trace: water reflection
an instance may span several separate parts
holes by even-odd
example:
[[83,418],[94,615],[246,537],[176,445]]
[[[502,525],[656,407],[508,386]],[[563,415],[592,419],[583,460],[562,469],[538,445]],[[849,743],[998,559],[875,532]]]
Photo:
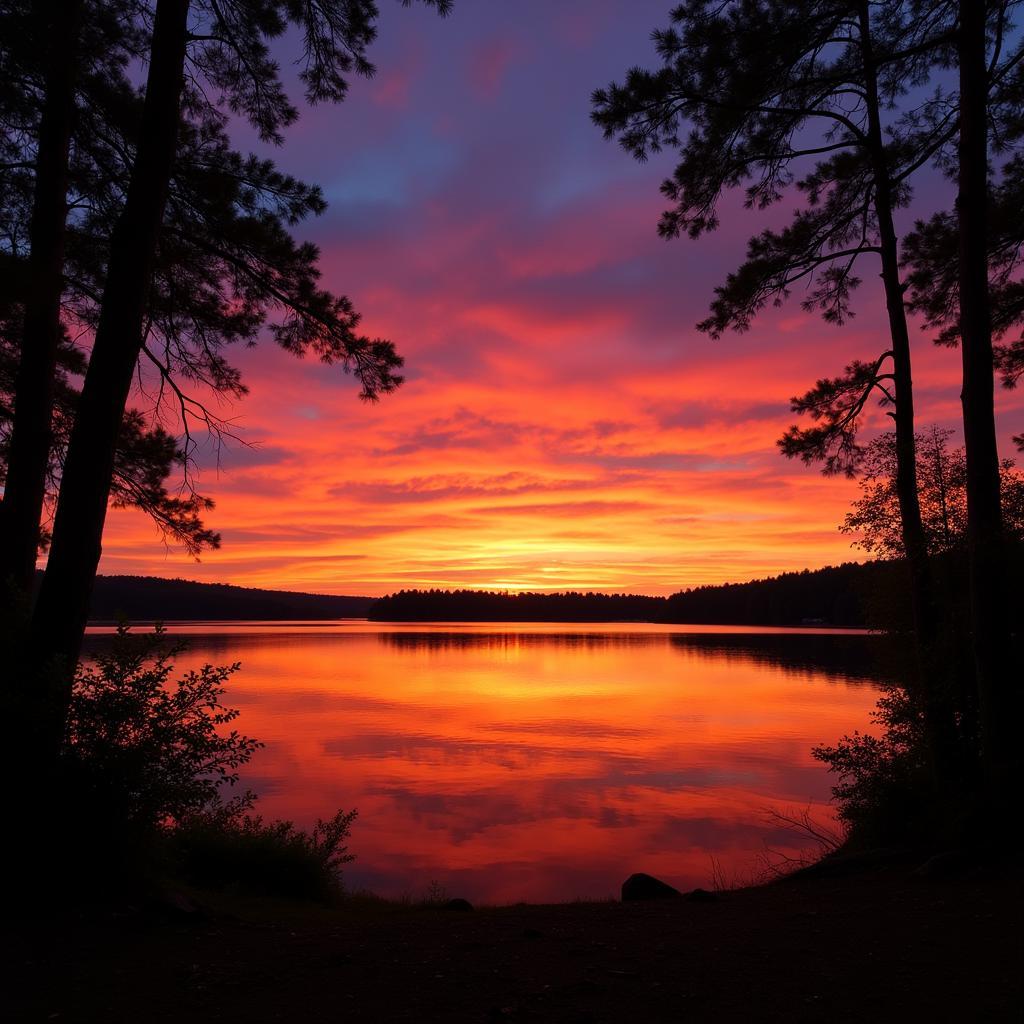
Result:
[[438,626],[432,629],[351,623],[335,626],[187,627],[190,649],[183,663],[242,661],[228,691],[245,731],[267,742],[242,781],[261,794],[261,812],[307,822],[340,806],[360,808],[352,845],[360,857],[347,874],[349,883],[390,895],[422,893],[432,880],[469,899],[498,902],[608,896],[631,871],[647,870],[683,887],[709,884],[712,855],[728,873],[748,871],[766,843],[793,853],[799,843],[764,820],[766,806],[825,809],[830,780],[810,755],[810,747],[866,725],[880,674],[871,664],[876,640],[867,636],[701,631],[642,626]]
[[668,637],[668,643],[677,651],[741,662],[751,662],[811,676],[822,674],[833,680],[854,684],[889,682],[891,677],[884,650],[885,638],[875,635],[840,633],[810,633],[798,635],[772,634],[722,634],[708,635],[676,634]]

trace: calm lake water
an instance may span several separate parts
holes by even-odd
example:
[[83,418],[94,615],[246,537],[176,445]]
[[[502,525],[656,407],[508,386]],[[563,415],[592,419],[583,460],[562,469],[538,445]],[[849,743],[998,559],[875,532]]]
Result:
[[[751,877],[766,849],[793,856],[807,844],[767,819],[770,810],[810,810],[818,820],[828,820],[830,779],[810,749],[868,725],[878,686],[872,650],[877,638],[850,633],[620,624],[386,624],[352,620],[338,623],[234,623],[171,625],[171,635],[186,634],[190,649],[179,664],[242,662],[229,684],[227,704],[241,709],[240,730],[267,743],[243,774],[242,785],[258,792],[260,814],[308,823],[341,807],[359,809],[350,848],[359,858],[346,872],[346,885],[390,896],[422,897],[434,881],[453,895],[480,902],[553,901],[610,896],[633,871],[648,871],[682,888],[711,885],[714,861],[728,878]],[[89,648],[105,642],[103,627],[90,628]]]

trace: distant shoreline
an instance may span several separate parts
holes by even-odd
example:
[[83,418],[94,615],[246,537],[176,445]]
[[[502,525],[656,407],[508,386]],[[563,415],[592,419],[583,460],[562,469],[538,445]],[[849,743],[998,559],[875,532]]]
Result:
[[820,636],[829,634],[875,636],[880,632],[853,626],[810,625],[801,623],[767,626],[757,623],[671,623],[629,618],[578,618],[574,620],[515,618],[474,618],[470,620],[446,620],[442,618],[404,618],[397,620],[350,615],[343,618],[114,618],[89,620],[87,628],[91,630],[114,630],[123,623],[131,627],[165,626],[173,632],[175,627],[203,628],[260,627],[288,629],[302,627],[360,626],[379,627],[409,627],[408,633],[420,628],[435,633],[466,627],[548,627],[538,631],[546,633],[557,627],[651,627],[650,633],[662,629],[672,632],[692,631],[699,634],[741,633],[745,630],[767,635],[778,633],[805,633],[810,636]]
[[320,622],[358,618],[378,622],[485,622],[646,623],[761,627],[862,629],[870,625],[863,596],[883,581],[885,590],[899,590],[904,572],[901,562],[851,563],[734,584],[709,585],[683,590],[667,597],[633,594],[500,592],[476,590],[401,591],[382,597],[326,595],[142,576],[97,576],[88,623],[96,627],[121,621],[178,623],[279,621]]
[[120,621],[145,622],[301,620],[317,621],[366,617],[375,598],[362,596],[337,596],[241,587],[235,585],[138,576],[97,576],[91,601],[89,623],[95,625]]

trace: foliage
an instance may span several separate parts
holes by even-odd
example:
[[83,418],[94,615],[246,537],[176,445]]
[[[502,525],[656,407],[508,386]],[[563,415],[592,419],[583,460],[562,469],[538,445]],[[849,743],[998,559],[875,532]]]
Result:
[[224,683],[240,666],[206,666],[175,675],[173,662],[184,646],[168,644],[160,626],[152,634],[134,635],[122,624],[108,647],[76,672],[60,772],[71,833],[87,839],[79,851],[80,866],[93,875],[141,874],[149,870],[168,870],[203,888],[235,885],[266,894],[325,900],[340,892],[340,867],[354,859],[345,846],[356,811],[341,811],[304,832],[289,821],[266,822],[251,812],[255,798],[248,790],[225,799],[225,790],[238,784],[238,771],[263,744],[232,728],[240,712],[223,705]]
[[[873,173],[865,155],[868,139],[864,46],[875,47],[880,102],[893,104],[908,86],[925,78],[929,60],[906,53],[912,45],[923,55],[926,42],[949,47],[942,23],[921,24],[897,5],[877,14],[865,39],[856,4],[842,0],[802,0],[792,3],[686,0],[672,9],[670,26],[652,34],[662,66],[655,71],[632,68],[623,83],[594,91],[594,121],[640,160],[665,148],[679,149],[679,163],[661,191],[672,205],[662,216],[661,234],[671,237],[684,233],[695,238],[719,226],[718,208],[725,192],[742,187],[747,208],[762,210],[780,201],[794,185],[806,196],[807,206],[783,232],[766,231],[752,240],[748,261],[719,293],[706,329],[717,333],[730,325],[742,329],[765,303],[787,295],[790,286],[835,262],[837,271],[814,286],[805,304],[839,321],[849,315],[848,297],[857,284],[848,260],[861,251],[875,251],[869,235],[875,229],[869,204]],[[914,139],[936,153],[952,137],[934,124],[942,105],[935,100],[893,124],[892,157],[909,162],[908,144]]]
[[319,819],[309,833],[299,829],[290,821],[264,822],[261,817],[237,812],[233,807],[202,811],[188,816],[168,834],[169,849],[175,869],[188,881],[202,886],[217,888],[232,887],[267,895],[325,901],[342,893],[340,869],[355,858],[344,845],[358,812],[339,810],[330,820]]
[[905,589],[899,568],[882,565],[861,565],[851,562],[811,571],[792,572],[742,583],[719,585],[704,585],[674,594],[668,598],[663,616],[667,621],[692,623],[785,625],[799,625],[806,620],[817,620],[831,625],[857,628],[874,624],[866,617],[863,598],[866,591],[881,584]]
[[[993,154],[1004,158],[1001,166],[993,159],[990,171],[986,233],[987,245],[988,297],[995,364],[1005,388],[1015,388],[1024,374],[1024,256],[1024,156],[1020,151],[1024,136],[1024,73],[1017,48],[1013,60],[989,69],[988,126]],[[926,219],[919,219],[904,241],[903,259],[907,270],[908,307],[922,317],[924,330],[935,332],[934,339],[938,345],[954,347],[960,344],[959,220],[956,211],[941,211]],[[1003,2],[991,6],[1001,15],[992,37],[1001,45],[1011,25],[1005,20],[1019,1]],[[1019,449],[1024,450],[1024,434],[1013,438]]]
[[[934,427],[917,436],[917,478],[923,525],[929,553],[935,555],[964,550],[967,540],[966,456],[963,447],[949,450],[950,430]],[[859,536],[854,545],[879,558],[900,558],[904,553],[898,499],[895,486],[896,468],[895,435],[886,433],[873,440],[866,448],[861,466],[860,495],[840,528],[842,532]],[[1012,540],[1024,540],[1024,476],[1011,460],[1005,459],[1000,468],[1005,536]]]
[[880,736],[856,732],[851,736],[844,736],[835,746],[818,746],[812,753],[839,778],[832,792],[841,821],[847,826],[852,840],[863,845],[886,844],[913,840],[919,830],[924,832],[930,811],[928,796],[931,790],[925,744],[923,716],[905,689],[893,685],[879,701],[872,717],[881,732]]
[[[151,516],[166,541],[181,544],[194,557],[220,540],[201,520],[213,504],[195,489],[195,433],[209,430],[216,445],[236,434],[210,397],[234,398],[246,393],[239,371],[226,360],[224,347],[269,337],[293,355],[312,354],[357,376],[361,397],[371,400],[398,387],[402,362],[390,341],[363,336],[352,302],[321,286],[318,248],[291,237],[297,223],[326,209],[321,190],[278,171],[271,161],[235,151],[229,143],[228,126],[238,114],[247,118],[264,141],[282,142],[282,131],[298,117],[268,43],[299,28],[298,80],[308,103],[342,101],[348,89],[348,76],[374,73],[366,51],[376,36],[377,6],[372,0],[337,0],[318,4],[192,0],[185,95],[154,276],[146,297],[142,360],[136,376],[138,409],[127,410],[117,451],[112,504],[138,507]],[[149,57],[155,5],[124,0],[84,0],[75,100],[76,124],[70,151],[62,321],[67,329],[59,356],[46,504],[53,508],[86,362],[77,339],[96,333],[115,226],[124,207],[138,148],[144,100],[132,75]],[[22,0],[0,0],[0,126],[0,476],[2,480],[13,413],[14,372],[19,362],[39,124],[45,100],[46,5]],[[452,0],[424,0],[444,16]],[[181,487],[173,494],[165,485],[171,474],[181,475]]]
[[[911,202],[914,175],[930,162],[955,175],[958,99],[946,70],[955,62],[957,4],[942,0],[863,4],[848,0],[802,0],[784,4],[763,0],[686,0],[672,8],[669,26],[652,34],[660,66],[630,69],[623,81],[593,92],[593,120],[638,160],[670,149],[679,152],[675,169],[660,189],[669,203],[658,226],[662,236],[698,238],[719,226],[721,206],[730,193],[739,193],[747,210],[761,211],[791,199],[800,204],[787,224],[764,229],[749,240],[745,261],[716,289],[709,316],[697,326],[715,338],[729,330],[746,331],[764,308],[781,305],[799,290],[801,307],[838,326],[855,315],[854,298],[863,281],[861,263],[881,257],[893,341],[791,400],[793,411],[815,420],[809,428],[791,427],[778,442],[785,455],[823,464],[824,472],[854,475],[864,450],[857,438],[873,398],[892,416],[900,380],[910,381],[895,236],[890,214]],[[957,332],[957,236],[955,215],[941,214],[906,240],[911,305],[946,337]],[[1016,154],[1006,165],[993,207],[992,285],[998,335],[1024,321],[1019,274],[1024,166]],[[993,145],[1006,152],[1023,138],[1021,45],[1008,20],[1020,0],[1001,0],[988,6],[991,37],[989,107]],[[1024,358],[1021,340],[1000,347],[999,364],[1008,387],[1017,380]]]
[[[888,646],[891,677],[901,681],[887,688],[873,715],[877,733],[845,736],[836,745],[817,748],[814,753],[839,778],[832,791],[841,817],[850,828],[852,842],[863,845],[974,841],[970,823],[974,819],[982,744],[968,595],[966,466],[964,449],[948,446],[952,431],[934,427],[917,438],[917,479],[922,517],[936,597],[937,630],[927,682],[933,694],[938,691],[951,709],[954,745],[951,783],[940,789],[935,786],[926,729],[928,709],[920,675],[899,635],[908,628],[905,593],[898,587],[876,586],[868,604],[873,618],[889,631]],[[869,564],[892,565],[905,554],[895,485],[896,463],[894,435],[885,433],[867,445],[862,464],[861,494],[840,530],[858,536],[856,544],[884,561]],[[1004,554],[1008,576],[1018,573],[1024,556],[1024,476],[1009,459],[1001,464],[1002,507],[1007,543]],[[1007,594],[1007,615],[1016,622],[1024,611],[1018,590]]]
[[[187,454],[184,446],[160,424],[150,424],[142,410],[128,409],[123,419],[116,450],[111,496],[113,507],[135,507],[147,514],[157,526],[166,542],[179,544],[193,557],[220,546],[220,535],[206,526],[201,516],[215,507],[212,501],[190,486],[173,493],[166,484],[173,473],[187,471]],[[20,275],[15,272],[0,279],[0,304],[7,310],[7,317],[0,315],[0,484],[5,480],[13,419],[15,376],[20,355],[21,335],[21,312],[18,294]],[[47,506],[52,510],[79,394],[76,381],[85,371],[85,355],[65,337],[58,352],[52,425],[53,432],[47,470]],[[42,551],[48,546],[49,532],[44,523],[39,537]]]
[[861,468],[864,451],[858,440],[858,429],[866,407],[877,391],[879,405],[886,408],[896,406],[891,384],[894,375],[882,372],[882,365],[892,354],[887,351],[871,363],[855,360],[848,364],[839,377],[819,379],[805,394],[791,398],[791,411],[799,415],[808,415],[815,425],[811,427],[790,426],[776,444],[787,458],[798,458],[806,464],[821,463],[824,475],[842,474],[852,478]]
[[262,744],[229,727],[240,713],[223,705],[224,683],[240,666],[203,666],[174,677],[173,658],[181,652],[182,646],[168,646],[160,628],[148,635],[130,635],[127,625],[120,625],[109,649],[96,655],[94,664],[81,665],[75,675],[60,773],[69,794],[69,804],[97,824],[101,823],[120,835],[144,836],[219,802],[220,788],[237,784],[238,771]]
[[[794,3],[688,0],[672,9],[670,26],[653,34],[661,67],[630,70],[624,81],[593,93],[594,121],[640,160],[667,147],[680,153],[673,175],[661,185],[669,204],[659,226],[663,236],[697,238],[718,227],[720,206],[729,193],[741,192],[745,208],[760,211],[792,198],[801,203],[787,225],[763,229],[749,241],[745,260],[716,290],[710,313],[697,327],[717,338],[728,330],[746,331],[764,307],[781,305],[799,288],[803,310],[819,312],[827,323],[842,325],[854,315],[853,296],[862,283],[861,263],[880,259],[887,296],[899,289],[892,211],[910,203],[912,175],[924,164],[943,159],[956,135],[955,107],[941,82],[933,93],[924,90],[935,68],[950,60],[955,12],[948,4],[860,4],[847,0],[800,0]],[[856,437],[869,398],[876,390],[884,403],[892,402],[891,379],[910,380],[904,322],[892,321],[892,341],[869,360],[854,360],[840,377],[824,379],[793,402],[795,412],[809,412],[817,422],[810,430],[790,429],[780,443],[785,454],[824,463],[826,473],[854,472],[860,451]]]

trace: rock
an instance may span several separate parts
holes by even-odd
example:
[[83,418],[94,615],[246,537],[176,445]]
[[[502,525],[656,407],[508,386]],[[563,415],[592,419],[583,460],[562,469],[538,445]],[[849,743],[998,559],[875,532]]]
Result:
[[644,873],[637,873],[632,875],[622,884],[621,895],[622,902],[633,901],[642,901],[675,898],[679,898],[683,895],[679,890],[656,878]]
[[463,912],[471,911],[474,909],[472,905],[469,901],[462,898],[453,898],[446,901],[441,905],[441,909]]
[[915,875],[925,878],[947,878],[964,874],[970,865],[969,859],[964,852],[954,850],[933,855],[914,871]]
[[204,920],[207,916],[205,908],[185,893],[175,889],[162,889],[153,894],[146,907],[150,914],[177,922],[198,922]]
[[720,898],[718,893],[701,888],[697,888],[685,894],[685,899],[692,902],[712,902],[716,901]]

